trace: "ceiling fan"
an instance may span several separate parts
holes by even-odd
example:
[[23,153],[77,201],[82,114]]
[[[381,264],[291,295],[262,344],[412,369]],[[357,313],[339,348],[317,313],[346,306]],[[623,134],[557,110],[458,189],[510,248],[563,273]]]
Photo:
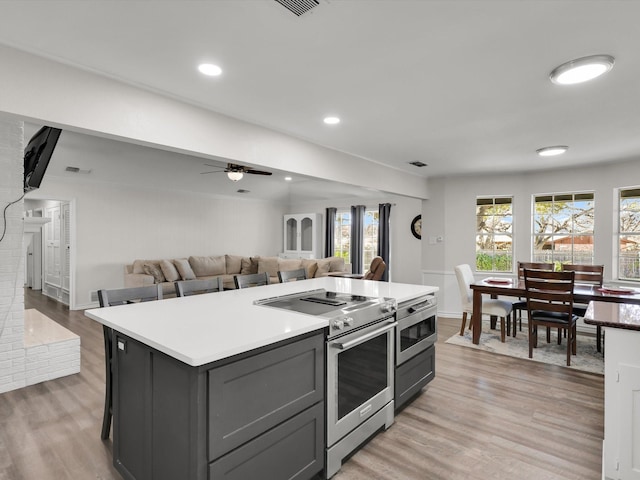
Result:
[[[264,175],[268,176],[272,175],[272,172],[258,170],[248,167],[232,163],[228,163],[226,168],[222,170],[211,171],[205,172],[201,172],[201,174],[218,173],[225,172],[230,180],[236,182],[242,179],[245,173],[248,174]],[[218,168],[220,167],[216,165],[204,164],[211,167]]]

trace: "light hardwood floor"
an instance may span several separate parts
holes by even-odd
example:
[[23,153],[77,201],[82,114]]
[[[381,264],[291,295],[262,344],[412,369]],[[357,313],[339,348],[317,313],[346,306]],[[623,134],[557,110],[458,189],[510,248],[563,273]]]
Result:
[[[445,340],[459,329],[459,320],[440,319],[435,379],[412,404],[402,411],[391,428],[379,434],[347,461],[334,480],[516,479],[599,479],[601,468],[601,444],[603,436],[604,377],[446,344]],[[99,440],[104,390],[102,328],[78,311],[70,311],[60,304],[28,289],[25,293],[26,308],[35,308],[82,337],[81,373],[0,395],[0,480],[39,479],[121,479],[112,465],[112,442]]]

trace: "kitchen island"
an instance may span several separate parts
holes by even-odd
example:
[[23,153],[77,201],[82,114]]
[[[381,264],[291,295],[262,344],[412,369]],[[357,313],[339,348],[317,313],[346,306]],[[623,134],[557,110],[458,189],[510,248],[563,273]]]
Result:
[[435,287],[327,277],[303,281],[86,311],[86,315],[114,330],[114,463],[125,479],[182,478],[186,479],[251,478],[252,473],[270,471],[284,478],[310,478],[323,470],[325,437],[324,427],[325,363],[324,340],[329,323],[324,318],[255,305],[253,301],[317,289],[367,296],[393,298],[400,302],[435,292]]

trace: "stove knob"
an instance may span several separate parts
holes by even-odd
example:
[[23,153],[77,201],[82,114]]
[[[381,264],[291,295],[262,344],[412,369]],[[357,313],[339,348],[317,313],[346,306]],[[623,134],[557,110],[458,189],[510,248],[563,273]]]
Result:
[[345,326],[350,327],[352,326],[354,321],[352,317],[345,317],[343,321]]
[[386,302],[381,305],[381,309],[383,313],[389,313],[395,311],[395,306],[393,302]]
[[332,328],[335,330],[341,330],[344,328],[344,324],[343,320],[342,320],[337,319],[332,322]]

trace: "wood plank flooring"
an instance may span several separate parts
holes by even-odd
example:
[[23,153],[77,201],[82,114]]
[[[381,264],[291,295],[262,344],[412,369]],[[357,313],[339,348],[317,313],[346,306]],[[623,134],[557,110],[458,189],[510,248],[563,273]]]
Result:
[[[435,379],[414,402],[402,411],[390,429],[379,434],[346,462],[334,480],[536,479],[535,480],[600,479],[603,424],[604,382],[600,376],[493,354],[443,343],[459,328],[459,320],[440,319]],[[24,292],[26,308],[34,308],[81,336],[81,373],[0,395],[0,480],[70,479],[121,479],[112,465],[112,442],[100,440],[104,387],[102,328],[79,311],[70,311],[62,305],[28,289]]]

